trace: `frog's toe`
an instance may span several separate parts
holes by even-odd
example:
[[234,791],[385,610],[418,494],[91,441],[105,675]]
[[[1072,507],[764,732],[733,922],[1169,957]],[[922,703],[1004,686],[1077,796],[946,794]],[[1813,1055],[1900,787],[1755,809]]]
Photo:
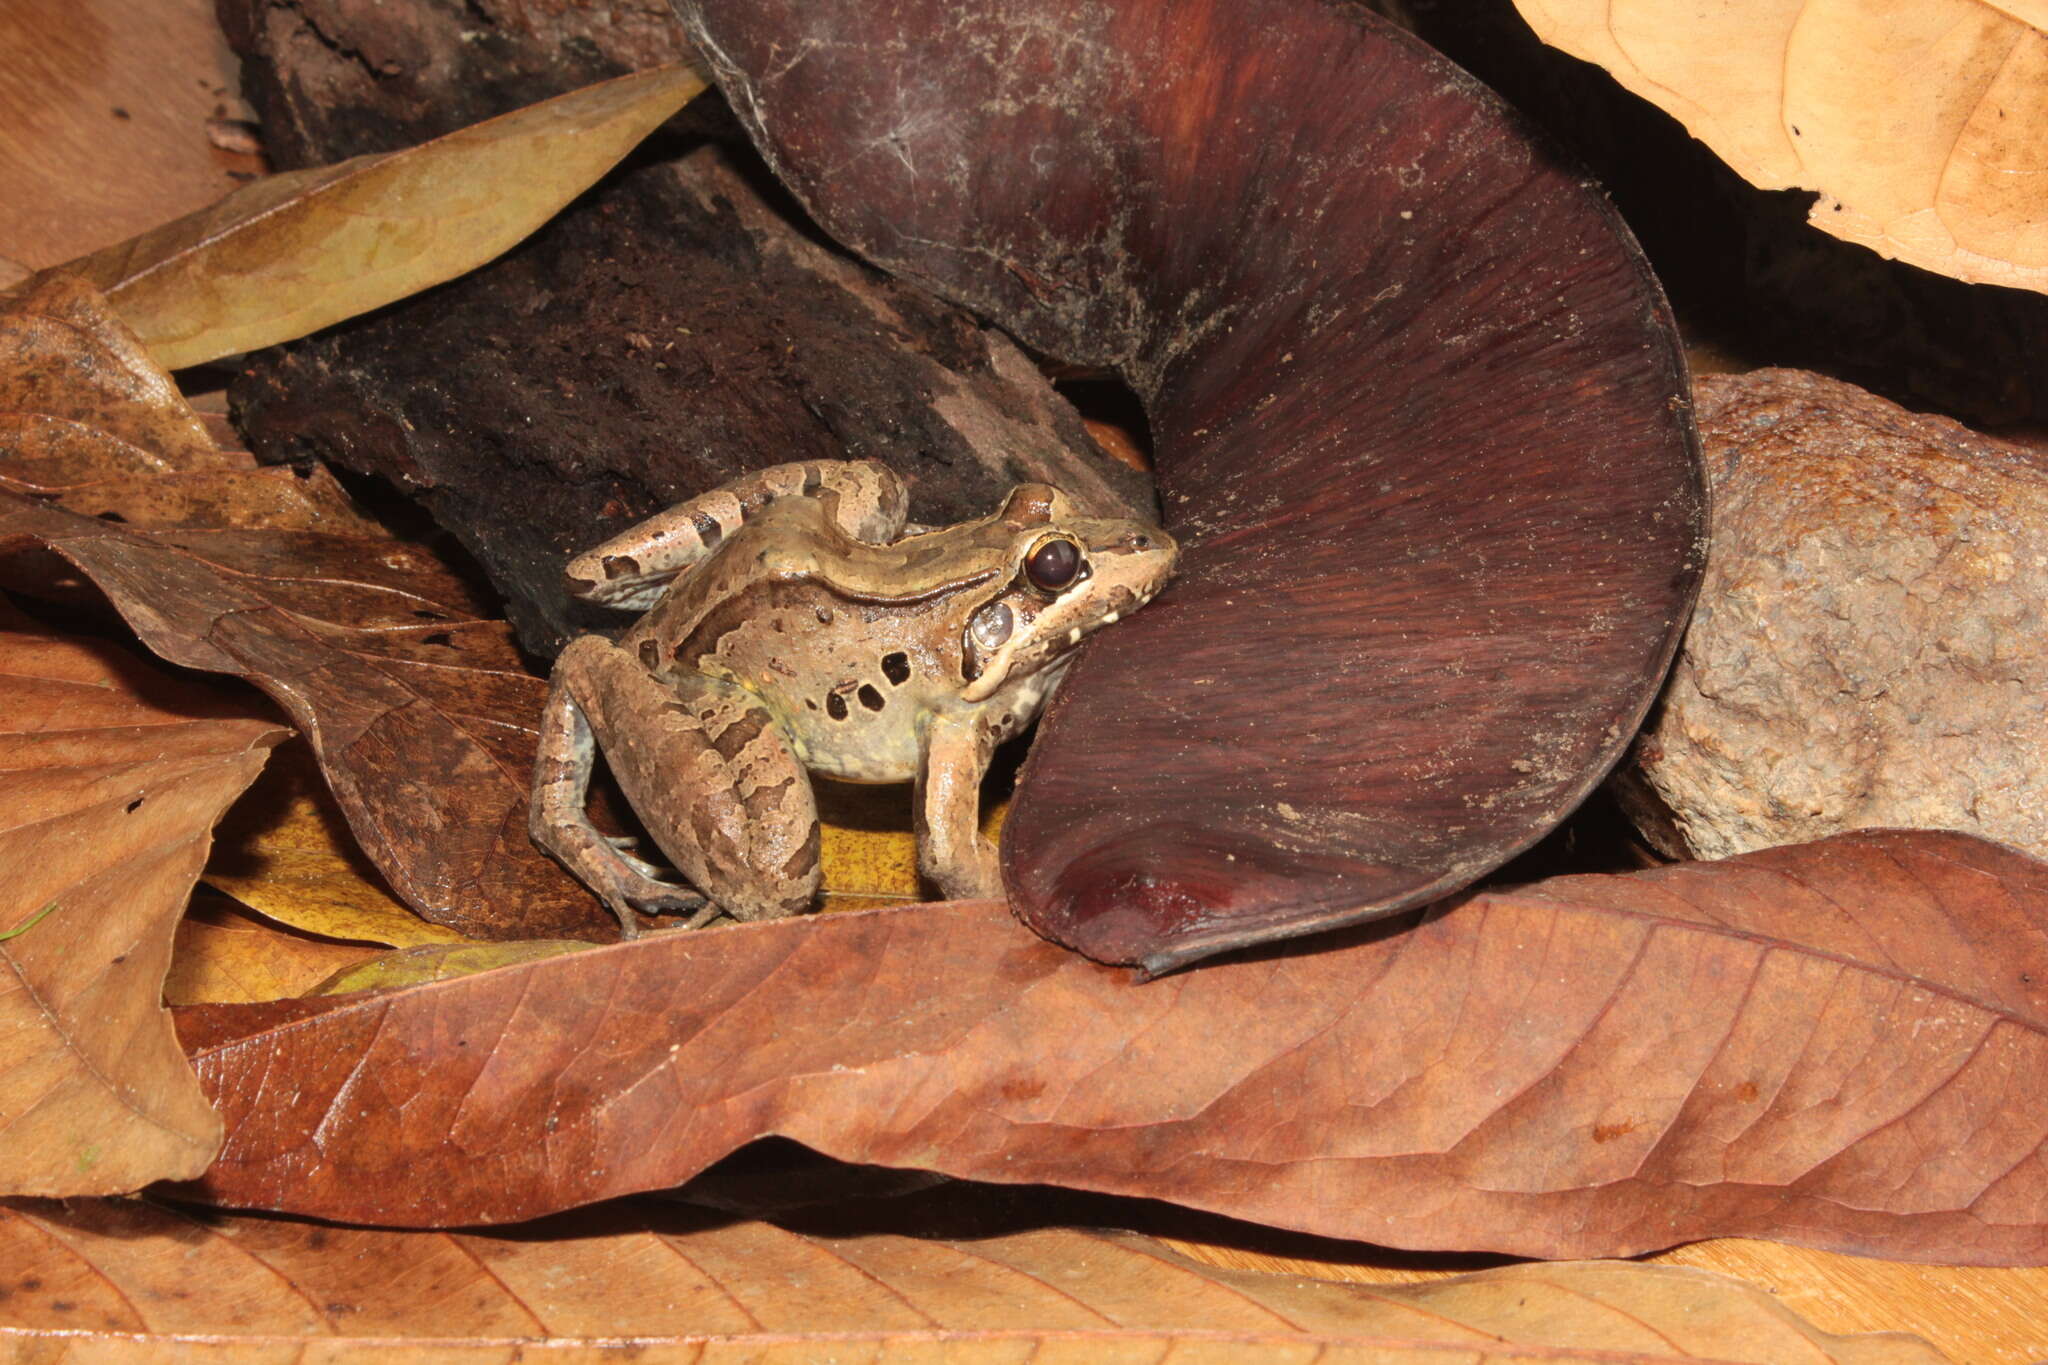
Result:
[[630,836],[605,836],[607,842],[612,848],[616,857],[642,879],[658,884],[669,885],[675,874],[672,869],[640,857],[628,850],[638,846],[638,840]]
[[704,896],[685,887],[650,879],[650,885],[631,896],[631,906],[640,913],[658,916],[690,915],[690,919],[684,927],[698,928],[722,912],[720,907]]

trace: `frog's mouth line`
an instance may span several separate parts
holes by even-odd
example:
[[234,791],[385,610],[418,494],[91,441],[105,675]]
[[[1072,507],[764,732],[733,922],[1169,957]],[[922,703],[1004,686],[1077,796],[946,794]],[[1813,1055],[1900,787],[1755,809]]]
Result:
[[1163,582],[1148,592],[1126,587],[1118,589],[1111,609],[1065,627],[1029,631],[1026,636],[1002,647],[989,658],[981,673],[972,679],[960,695],[965,702],[976,703],[987,699],[1013,678],[1034,674],[1056,657],[1076,647],[1088,635],[1146,606],[1163,586]]

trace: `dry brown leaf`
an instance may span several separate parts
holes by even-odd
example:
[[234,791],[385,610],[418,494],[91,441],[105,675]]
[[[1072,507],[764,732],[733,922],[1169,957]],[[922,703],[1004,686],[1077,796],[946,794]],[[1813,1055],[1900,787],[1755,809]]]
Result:
[[245,797],[223,818],[202,880],[273,920],[321,936],[400,948],[466,942],[462,934],[422,919],[392,894],[358,846],[308,750],[298,743],[284,745]]
[[2048,76],[2048,7],[2034,1],[1933,0],[1892,5],[1796,0],[1702,6],[1687,0],[1515,0],[1522,15],[1545,41],[1608,69],[1624,86],[1675,116],[1740,174],[1761,188],[1818,190],[1810,221],[1822,230],[1901,261],[1962,280],[2048,291]]
[[997,903],[914,906],[665,936],[387,994],[181,1011],[180,1030],[231,1130],[221,1158],[195,1188],[218,1202],[396,1225],[507,1221],[686,1180],[749,1141],[779,1135],[844,1161],[1151,1197],[1277,1226],[1389,1245],[1560,1257],[1633,1254],[1708,1236],[1762,1236],[1895,1257],[1991,1264],[2048,1262],[2048,1118],[2031,1098],[2048,1085],[2048,866],[1965,835],[1891,831],[1618,877],[1575,876],[1457,902],[1312,953],[1240,959],[1144,985],[1034,939]]
[[0,602],[0,979],[0,1193],[118,1194],[161,1178],[188,1178],[204,1169],[218,1147],[222,1129],[185,1060],[159,998],[177,921],[205,855],[213,822],[255,775],[282,727],[159,671],[104,642],[63,637],[29,621]]
[[1324,1365],[1656,1365],[1679,1361],[1785,1365],[1938,1365],[1945,1358],[1917,1337],[1829,1337],[1747,1284],[1703,1272],[1611,1263],[1518,1266],[1423,1284],[1377,1287],[1206,1268],[1139,1236],[1041,1228],[969,1240],[806,1233],[676,1209],[611,1208],[506,1233],[411,1233],[199,1215],[144,1202],[23,1203],[0,1211],[0,1340],[54,1359],[139,1360],[173,1348],[188,1360],[240,1359],[238,1350],[351,1349],[383,1359],[488,1360],[582,1358],[625,1346],[636,1360],[708,1362],[853,1361],[1010,1362],[1320,1362]]
[[339,970],[376,956],[379,950],[364,945],[335,943],[274,928],[233,909],[224,897],[198,897],[177,928],[163,992],[165,1004],[242,1003],[297,997],[308,993]]
[[515,245],[586,188],[651,131],[705,87],[701,76],[680,63],[594,85],[399,152],[260,179],[208,209],[60,267],[97,285],[165,368],[179,368],[293,339],[472,270]]
[[[235,463],[213,447],[203,424],[88,285],[58,274],[9,299],[0,311],[0,421],[13,422],[4,467],[29,469],[31,482],[0,488],[0,542],[34,542],[53,548],[94,580],[152,649],[185,666],[244,675],[278,700],[312,742],[361,842],[401,895],[431,918],[477,934],[527,938],[616,932],[596,900],[531,845],[524,828],[535,724],[546,685],[528,673],[506,629],[471,585],[417,545],[340,529],[241,528],[237,498],[212,501],[199,510],[230,517],[229,525],[150,520],[125,525],[64,510],[42,478],[91,483],[103,459],[112,484],[124,470],[141,483]],[[190,500],[150,499],[146,486],[128,504],[162,513],[193,511]],[[136,461],[168,464],[158,477],[136,470]]]
[[[237,64],[208,0],[9,0],[0,7],[0,51],[8,55],[0,84],[0,253],[43,267],[131,235],[214,200],[263,168],[254,156],[225,154],[209,145],[203,124],[214,113],[248,116],[236,90]],[[12,282],[0,261],[0,289]]]

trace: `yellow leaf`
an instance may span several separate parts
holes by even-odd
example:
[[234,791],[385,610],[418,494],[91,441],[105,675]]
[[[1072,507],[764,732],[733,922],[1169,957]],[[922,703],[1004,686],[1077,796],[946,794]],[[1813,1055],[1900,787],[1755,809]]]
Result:
[[396,948],[470,942],[462,933],[425,921],[390,893],[356,842],[303,742],[282,746],[272,765],[221,822],[215,852],[201,876],[205,882],[271,919],[324,937],[374,943]]
[[[851,910],[926,899],[917,868],[911,788],[903,784],[864,785],[814,780],[821,827],[822,910],[831,911]],[[990,808],[982,823],[983,836],[996,841],[1008,807],[1007,798]]]
[[176,930],[170,967],[163,989],[164,1003],[175,1006],[203,1003],[246,1003],[299,997],[341,969],[380,954],[374,947],[334,943],[279,929],[233,910],[225,899],[201,893]]
[[675,64],[593,85],[408,149],[259,180],[205,210],[54,269],[83,276],[100,288],[165,368],[178,368],[293,339],[460,275],[496,257],[534,231],[706,85],[691,67]]

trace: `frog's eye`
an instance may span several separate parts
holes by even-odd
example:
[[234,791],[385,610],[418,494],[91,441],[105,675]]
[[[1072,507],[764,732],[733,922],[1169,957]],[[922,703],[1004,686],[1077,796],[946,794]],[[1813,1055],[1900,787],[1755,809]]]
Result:
[[1083,563],[1080,549],[1072,540],[1053,536],[1041,542],[1027,557],[1024,564],[1025,574],[1032,586],[1043,592],[1056,593],[1070,586],[1080,573]]

